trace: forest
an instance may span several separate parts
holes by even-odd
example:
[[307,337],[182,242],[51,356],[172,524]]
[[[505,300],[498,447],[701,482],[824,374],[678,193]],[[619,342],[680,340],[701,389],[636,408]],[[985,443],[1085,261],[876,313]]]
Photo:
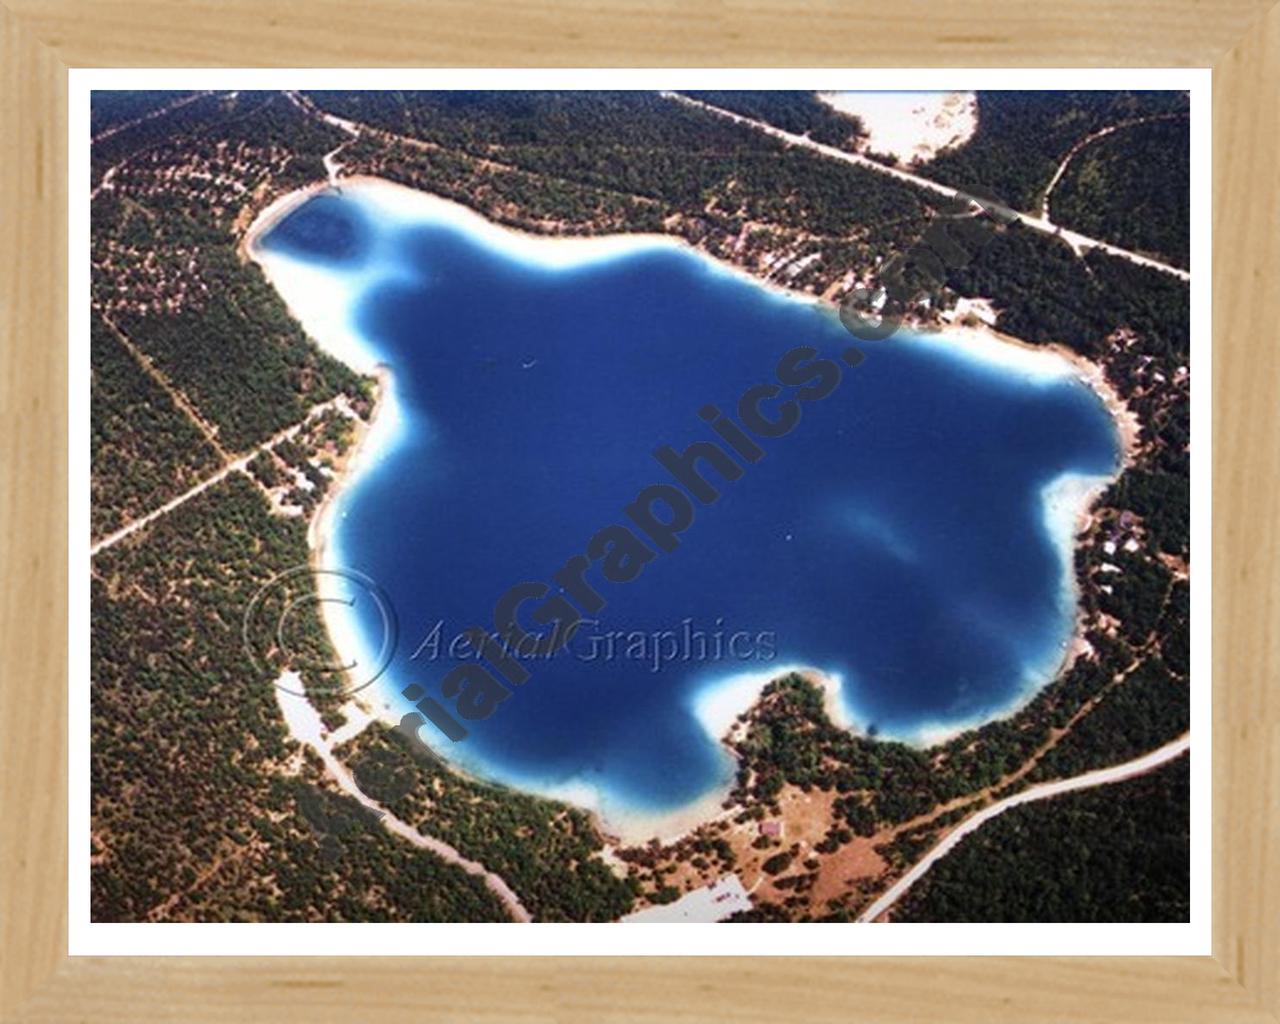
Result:
[[917,882],[891,911],[892,922],[1179,922],[1189,921],[1189,827],[1190,756],[1185,756],[1157,770],[1133,779],[1016,807],[1003,813],[966,838]]
[[214,292],[204,307],[161,316],[123,314],[117,319],[129,337],[150,354],[168,378],[178,383],[194,404],[216,428],[218,439],[229,452],[243,452],[302,418],[308,409],[342,392],[359,393],[355,376],[341,364],[314,349],[255,267],[243,268],[222,260],[210,259],[208,266]]
[[[661,204],[663,216],[675,214],[736,235],[747,222],[759,221],[816,235],[863,241],[882,255],[912,240],[922,227],[928,204],[916,190],[868,170],[831,162],[811,153],[789,150],[779,141],[721,118],[649,93],[309,93],[321,109],[449,152],[400,147],[396,152],[397,166],[428,181],[439,177],[436,162],[464,155],[537,177],[529,184],[535,194],[566,186],[588,187]],[[548,209],[542,215],[574,220],[574,211]],[[464,165],[468,174],[486,177],[495,169]],[[386,140],[374,139],[369,146],[374,149]]]
[[636,891],[633,880],[620,878],[599,858],[604,842],[589,816],[582,810],[494,785],[466,780],[434,758],[423,756],[420,740],[375,724],[358,736],[340,756],[351,767],[362,789],[404,820],[445,841],[502,875],[520,896],[523,903],[537,921],[611,921],[630,911]]
[[158,383],[145,372],[110,327],[95,313],[91,320],[90,349],[91,389],[91,532],[96,538],[108,533],[186,490],[218,466],[217,453]]
[[[964,145],[945,152],[918,170],[928,178],[961,188],[983,186],[1018,211],[1036,212],[1057,168],[1077,142],[1100,129],[1123,122],[1189,111],[1188,93],[1162,91],[982,91],[978,93],[978,126],[973,137]],[[1159,175],[1164,168],[1157,166],[1151,169]]]
[[165,90],[98,90],[91,93],[90,102],[90,135],[97,137],[109,131],[119,131],[121,127],[132,122],[157,115],[168,107],[188,101],[198,95],[191,91]]
[[[278,573],[308,560],[302,522],[273,516],[260,492],[242,474],[234,474],[95,559],[93,576],[91,746],[93,823],[92,914],[94,921],[180,920],[504,920],[503,910],[478,880],[378,829],[349,830],[342,858],[329,857],[303,811],[305,794],[350,808],[340,797],[317,795],[315,768],[288,774],[299,753],[285,731],[269,673],[246,658],[240,637],[243,612],[255,592]],[[313,604],[292,619],[294,648],[322,665],[333,661]]]
[[[177,133],[200,128],[214,123],[224,116],[228,106],[225,99],[217,94],[169,93],[151,90],[135,101],[122,98],[131,94],[94,93],[91,102],[91,124],[94,132],[112,132],[94,144],[91,159],[91,177],[97,184],[109,167],[150,147],[165,144]],[[170,108],[160,116],[154,116],[164,108]]]
[[[1097,660],[1082,660],[1043,689],[1015,715],[991,722],[929,749],[854,734],[831,724],[823,709],[820,691],[798,675],[772,682],[749,714],[749,730],[733,747],[739,758],[735,799],[746,808],[761,804],[769,814],[779,813],[773,802],[785,784],[840,793],[836,806],[852,835],[871,835],[883,827],[903,823],[956,799],[993,787],[1025,764],[1051,740],[1053,731],[1074,722],[1072,730],[1043,755],[1029,776],[1034,782],[1063,777],[1122,761],[1176,738],[1188,728],[1186,682],[1175,677],[1157,656],[1145,658],[1134,669],[1134,656],[1127,646],[1097,633],[1089,638],[1098,652]],[[1118,686],[1115,676],[1132,671],[1133,678]]]
[[857,117],[839,112],[824,102],[814,92],[781,90],[737,90],[733,91],[686,91],[682,94],[699,101],[767,123],[797,135],[806,135],[815,140],[833,146],[856,150],[858,141],[866,135],[865,129]]
[[[256,265],[239,255],[232,223],[242,208],[233,198],[289,186],[287,144],[322,146],[331,140],[276,94],[241,94],[218,122],[189,127],[196,101],[136,126],[149,132],[147,148],[117,170],[113,187],[94,198],[91,211],[95,329],[92,388],[95,456],[92,463],[95,535],[108,531],[197,481],[196,468],[209,468],[211,446],[186,415],[178,415],[156,374],[194,410],[218,446],[217,459],[248,450],[301,419],[310,408],[343,392],[355,399],[365,387],[349,369],[315,348]],[[115,349],[128,342],[153,364],[149,369],[121,362]],[[121,457],[137,458],[124,473]],[[231,101],[210,96],[225,108]]]
[[1082,149],[1072,159],[1051,197],[1051,215],[1057,224],[1188,269],[1190,265],[1190,119],[1180,117],[1132,125],[1099,139]]

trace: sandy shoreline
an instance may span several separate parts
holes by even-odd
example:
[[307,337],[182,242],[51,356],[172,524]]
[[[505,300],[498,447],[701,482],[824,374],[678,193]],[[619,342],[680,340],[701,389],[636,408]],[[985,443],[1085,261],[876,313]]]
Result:
[[327,191],[331,188],[330,184],[326,181],[312,183],[278,196],[257,214],[241,239],[237,250],[242,259],[258,262],[257,241],[288,215],[312,197]]
[[1040,355],[1051,353],[1061,360],[1069,364],[1074,374],[1095,392],[1111,414],[1121,443],[1123,467],[1128,468],[1138,451],[1141,423],[1107,379],[1103,368],[1061,343],[1033,344],[984,324],[978,326],[958,325],[933,326],[925,325],[909,326],[910,330],[923,334],[938,334],[954,340],[974,340],[980,343],[995,343],[1025,352]]
[[334,479],[321,501],[308,528],[308,541],[315,568],[327,568],[325,557],[332,539],[332,521],[341,497],[368,464],[372,463],[386,448],[391,432],[386,429],[391,421],[398,420],[392,395],[393,377],[389,367],[380,364],[373,372],[375,380],[372,412],[369,421],[355,420],[355,433],[350,447],[337,466]]
[[973,326],[948,326],[936,328],[916,324],[910,330],[956,339],[1003,346],[1007,352],[1019,351],[1039,356],[1053,356],[1067,365],[1069,372],[1086,385],[1106,407],[1113,423],[1120,448],[1118,464],[1114,474],[1102,476],[1068,473],[1054,479],[1042,491],[1048,531],[1061,546],[1070,601],[1075,610],[1072,632],[1053,668],[1035,673],[1037,677],[1007,710],[962,725],[923,726],[918,733],[919,746],[937,745],[983,723],[1008,718],[1018,713],[1040,690],[1069,671],[1076,659],[1092,650],[1085,636],[1085,616],[1080,604],[1080,587],[1073,561],[1079,538],[1092,524],[1094,506],[1110,486],[1133,464],[1140,449],[1141,422],[1107,379],[1104,369],[1061,343],[1034,344],[999,331],[984,323]]
[[[391,441],[399,428],[392,375],[348,322],[351,296],[324,274],[280,254],[265,254],[257,244],[263,235],[311,197],[331,190],[329,182],[318,182],[276,198],[256,216],[240,242],[241,256],[258,264],[291,311],[320,347],[361,374],[373,374],[378,381],[373,415],[368,425],[359,429],[353,447],[307,529],[313,569],[336,569],[333,546],[334,518],[344,492]],[[697,254],[718,271],[739,277],[778,296],[832,310],[838,306],[811,294],[794,292],[708,254],[681,238],[663,234],[617,234],[601,236],[544,236],[500,225],[462,204],[378,178],[360,176],[341,179],[344,190],[357,188],[393,219],[442,221],[481,235],[511,255],[545,265],[565,267],[626,254],[654,246],[679,247]],[[1098,395],[1112,416],[1122,448],[1121,472],[1130,465],[1138,444],[1139,423],[1107,381],[1103,369],[1061,345],[1034,345],[987,327],[907,324],[903,327],[925,340],[967,341],[967,355],[1014,369],[1060,377],[1072,372]],[[588,786],[572,784],[543,787],[531,784],[528,791],[577,804],[594,815],[603,834],[632,845],[656,837],[668,842],[728,812],[721,807],[728,790],[720,787],[676,811],[653,814],[605,811],[601,795]],[[821,688],[828,717],[839,726],[857,731],[842,695],[843,681],[807,666],[782,666],[767,672],[734,677],[694,697],[690,708],[713,741],[723,745],[767,683],[795,670]],[[1077,607],[1077,623],[1057,670],[1003,713],[984,716],[984,722],[1014,715],[1040,689],[1059,676],[1085,647],[1078,603],[1078,584],[1068,556],[1068,574]],[[1074,532],[1067,541],[1074,552],[1077,534],[1088,526],[1094,502],[1114,477],[1071,489],[1064,483],[1061,499],[1075,505]],[[358,651],[358,660],[372,661],[350,622],[331,612],[326,602],[324,620],[334,648],[343,657]],[[355,695],[358,706],[392,727],[399,717],[368,688]],[[933,745],[980,723],[922,727],[920,745]],[[452,761],[451,765],[464,776],[475,777]],[[299,294],[308,296],[305,309],[296,301]]]
[[[781,298],[833,310],[838,307],[816,295],[790,290],[778,282],[763,280],[741,266],[716,258],[678,235],[654,232],[617,232],[593,235],[544,235],[493,221],[460,202],[368,174],[340,178],[344,194],[357,192],[391,220],[419,222],[424,219],[462,229],[509,255],[543,267],[569,268],[613,257],[629,255],[646,248],[673,248],[697,255],[715,272],[730,275]],[[318,181],[276,198],[256,216],[241,239],[239,250],[242,257],[257,263],[271,277],[266,261],[273,265],[288,258],[264,253],[256,243],[277,224],[312,197],[332,191],[333,185]]]
[[[367,466],[375,462],[394,437],[395,406],[392,392],[393,380],[389,367],[377,366],[374,371],[375,383],[372,412],[368,423],[357,419],[351,446],[335,468],[335,475],[313,516],[307,530],[309,562],[321,591],[329,578],[322,574],[342,569],[334,550],[334,526],[342,498]],[[321,618],[335,652],[341,660],[358,651],[355,659],[356,665],[374,663],[377,654],[367,650],[352,621],[338,614],[334,601],[322,601],[320,605]],[[358,687],[349,697],[366,719],[378,718],[393,727],[397,722],[388,707],[376,707],[375,690],[363,678],[349,678],[347,685]]]

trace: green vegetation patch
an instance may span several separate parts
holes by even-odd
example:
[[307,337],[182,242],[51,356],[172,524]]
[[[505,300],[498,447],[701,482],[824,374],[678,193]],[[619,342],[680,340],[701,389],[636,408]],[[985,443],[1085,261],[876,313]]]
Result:
[[980,827],[931,868],[892,911],[894,922],[1181,922],[1189,920],[1189,756],[1184,757],[1151,773],[1134,779],[1013,808]]
[[419,741],[374,723],[340,752],[364,792],[422,831],[443,840],[500,874],[515,890],[536,921],[612,921],[629,911],[637,893],[632,880],[619,877],[600,857],[604,843],[591,818],[579,809],[519,792],[466,779],[427,756]]
[[1188,269],[1190,262],[1190,122],[1185,118],[1137,124],[1120,129],[1082,148],[1072,159],[1052,195],[1050,212],[1055,222],[1084,234]]
[[146,372],[110,328],[95,314],[91,321],[90,354],[91,376],[91,529],[98,538],[153,510],[197,483],[220,465],[217,454],[185,412],[179,409],[158,382]]
[[[318,827],[314,801],[331,802],[333,815],[355,814],[353,803],[314,788],[322,775],[287,736],[269,672],[255,667],[241,646],[241,618],[254,593],[276,574],[307,560],[304,527],[299,520],[272,516],[260,491],[244,475],[235,473],[95,559],[92,587],[91,698],[92,918],[97,921],[508,920],[501,905],[479,880],[377,827],[342,829]],[[290,639],[304,661],[334,663],[314,605],[303,602],[292,614]]]
[[983,91],[978,93],[978,126],[972,138],[960,148],[942,153],[920,171],[927,177],[958,187],[985,187],[1014,209],[1035,212],[1058,166],[1076,143],[1102,128],[1140,118],[1188,111],[1190,98],[1184,93],[1164,91]]

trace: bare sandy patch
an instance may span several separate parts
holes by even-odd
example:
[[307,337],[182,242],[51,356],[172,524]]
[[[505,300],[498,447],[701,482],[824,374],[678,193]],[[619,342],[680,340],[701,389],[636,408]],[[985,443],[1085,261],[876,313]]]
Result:
[[888,155],[903,164],[925,164],[945,149],[957,147],[971,138],[977,126],[977,103],[975,94],[970,92],[839,92],[818,94],[820,99],[838,111],[858,117],[868,134],[860,145],[861,152]]
[[809,894],[810,905],[817,914],[825,911],[830,903],[842,901],[852,892],[868,887],[883,875],[889,865],[874,847],[884,840],[882,836],[855,837],[851,842],[844,844],[833,854],[823,857],[818,877]]

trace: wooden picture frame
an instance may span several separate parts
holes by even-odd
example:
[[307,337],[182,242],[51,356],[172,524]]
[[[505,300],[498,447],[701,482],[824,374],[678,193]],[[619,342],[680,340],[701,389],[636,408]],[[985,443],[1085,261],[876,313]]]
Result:
[[[1270,339],[1280,308],[1270,269],[1280,264],[1277,166],[1280,162],[1280,9],[1249,2],[1135,4],[1106,9],[1083,1],[1016,12],[971,1],[952,8],[905,7],[891,14],[818,2],[801,14],[783,4],[511,8],[481,4],[251,4],[238,0],[204,9],[164,0],[122,6],[67,0],[17,0],[0,9],[4,171],[0,176],[2,358],[0,416],[0,665],[0,1019],[7,1021],[284,1019],[443,1020],[760,1019],[1280,1021],[1280,723],[1275,652],[1277,469],[1272,439],[1280,428],[1280,354]],[[601,959],[72,958],[67,955],[67,108],[67,68],[101,66],[313,66],[530,65],[683,65],[1210,66],[1214,67],[1214,388],[1213,956],[1196,958],[978,959]]]

